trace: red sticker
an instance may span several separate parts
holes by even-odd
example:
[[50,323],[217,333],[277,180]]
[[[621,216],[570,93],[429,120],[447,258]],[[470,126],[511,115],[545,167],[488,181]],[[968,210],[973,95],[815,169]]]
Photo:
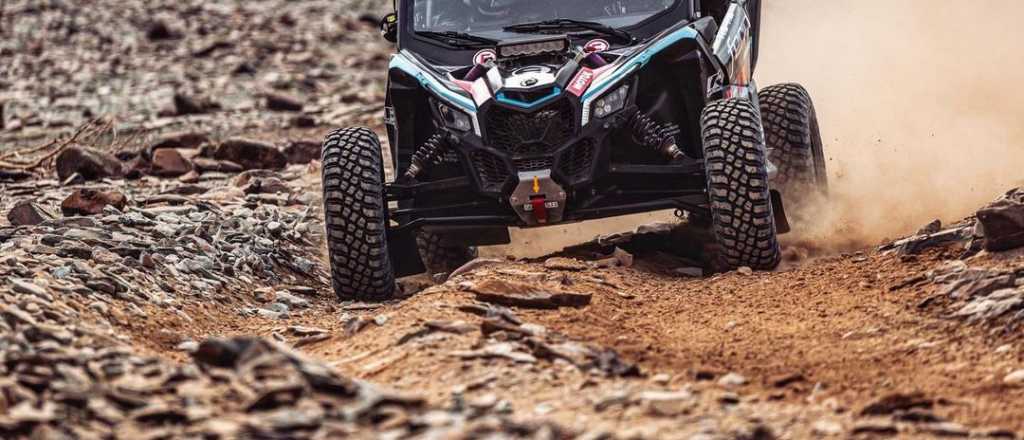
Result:
[[495,51],[491,49],[485,49],[478,52],[474,55],[474,63],[478,65],[482,65],[488,62],[493,61],[497,59],[497,55]]
[[588,68],[583,68],[571,82],[568,88],[569,92],[577,96],[581,96],[588,89],[595,77],[594,71]]
[[610,49],[610,43],[605,40],[601,39],[595,39],[588,42],[584,45],[584,50],[586,53],[597,52],[602,52]]

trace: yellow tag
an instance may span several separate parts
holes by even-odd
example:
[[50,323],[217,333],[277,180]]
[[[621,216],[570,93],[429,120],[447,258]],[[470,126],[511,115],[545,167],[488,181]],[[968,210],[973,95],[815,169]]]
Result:
[[540,187],[539,182],[539,178],[535,176],[533,180],[533,189],[534,193],[539,193]]

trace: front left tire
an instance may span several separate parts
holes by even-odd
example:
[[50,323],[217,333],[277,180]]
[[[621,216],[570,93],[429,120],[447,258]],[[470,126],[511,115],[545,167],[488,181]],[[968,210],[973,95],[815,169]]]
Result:
[[395,273],[390,259],[387,242],[388,208],[384,193],[385,178],[380,140],[374,132],[366,128],[347,128],[334,131],[327,136],[322,148],[322,178],[324,211],[333,290],[340,300],[362,300],[377,301],[391,298],[396,290]]

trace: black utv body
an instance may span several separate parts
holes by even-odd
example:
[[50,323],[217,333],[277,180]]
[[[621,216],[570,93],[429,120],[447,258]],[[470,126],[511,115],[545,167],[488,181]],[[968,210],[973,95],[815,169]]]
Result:
[[[323,148],[323,177],[326,223],[335,291],[342,299],[381,299],[394,294],[396,277],[425,272],[447,272],[474,257],[475,246],[509,243],[508,227],[535,227],[671,208],[711,228],[720,249],[718,263],[726,268],[774,269],[781,260],[777,234],[789,230],[782,199],[793,209],[827,186],[821,141],[811,100],[803,88],[792,83],[758,91],[752,78],[758,52],[760,0],[397,0],[396,11],[382,22],[384,36],[398,44],[390,65],[386,106],[389,154],[384,155],[378,136],[366,128],[343,128],[328,135]],[[385,181],[385,168],[396,170],[393,181]]]

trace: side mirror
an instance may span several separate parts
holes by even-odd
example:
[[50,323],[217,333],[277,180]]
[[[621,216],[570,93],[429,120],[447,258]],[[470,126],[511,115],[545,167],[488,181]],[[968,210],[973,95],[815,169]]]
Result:
[[398,17],[396,13],[390,13],[381,20],[380,26],[380,30],[383,38],[388,41],[393,43],[397,42],[398,30]]

